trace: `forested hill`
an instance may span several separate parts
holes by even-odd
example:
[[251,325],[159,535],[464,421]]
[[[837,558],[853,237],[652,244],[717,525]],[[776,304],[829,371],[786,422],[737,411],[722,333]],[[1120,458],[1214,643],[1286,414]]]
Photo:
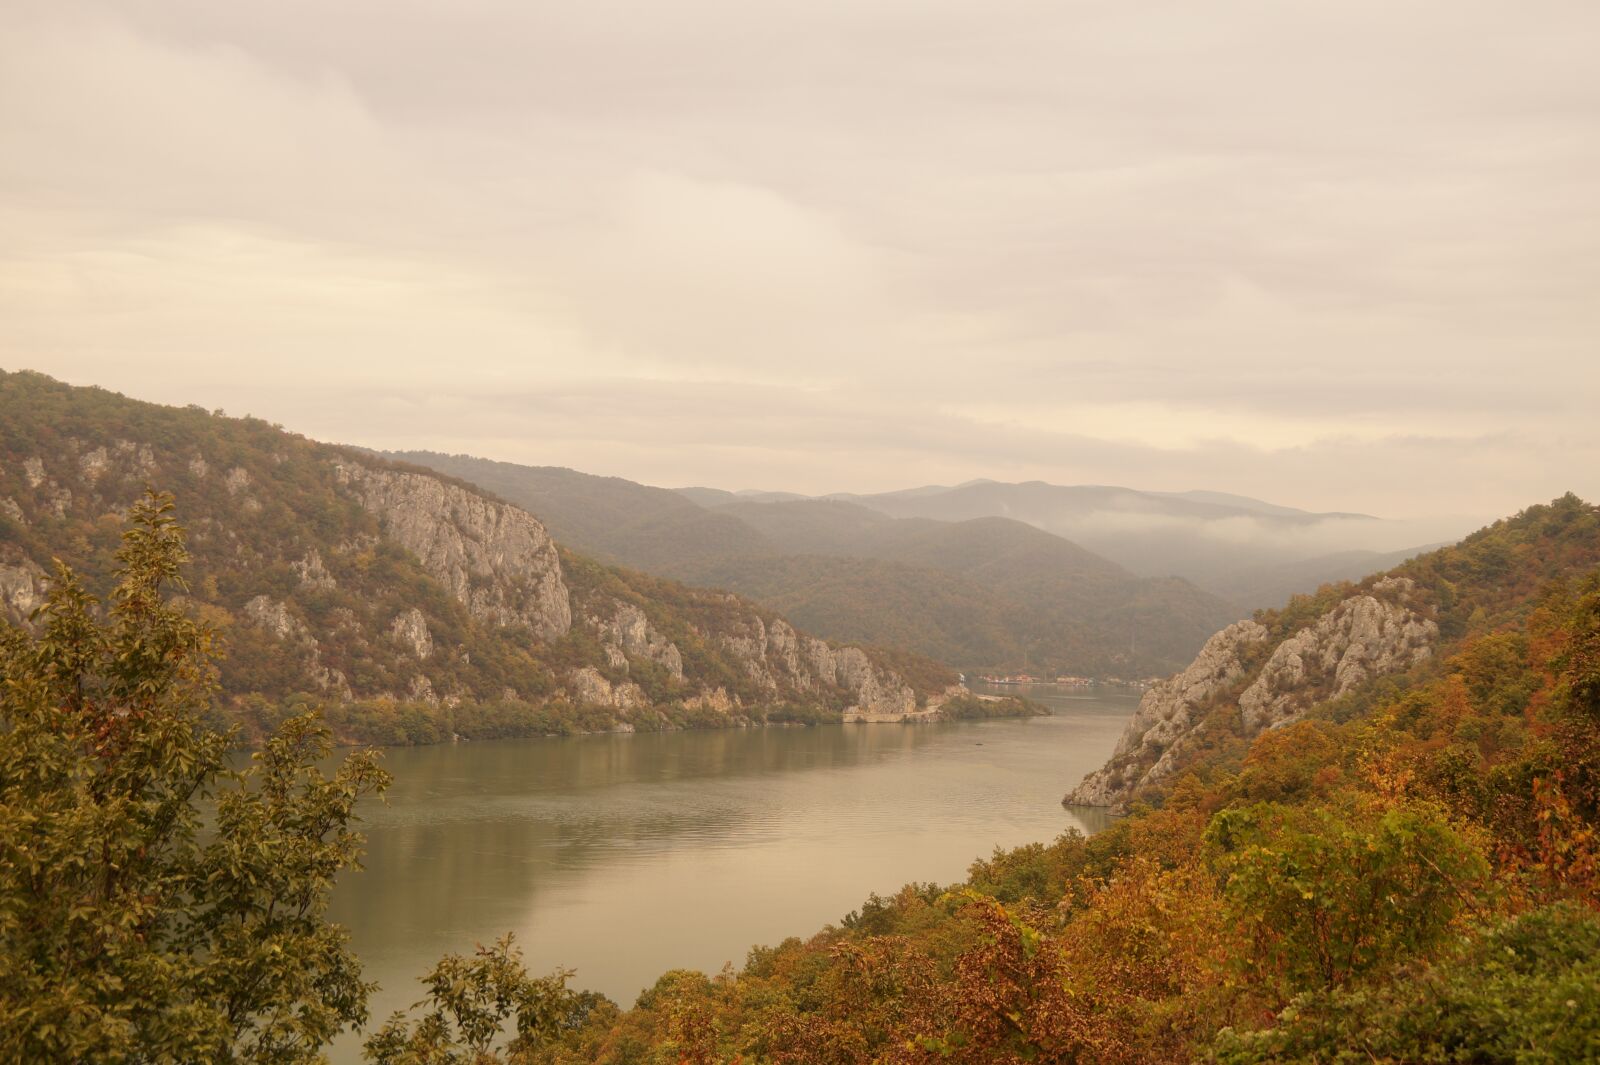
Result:
[[127,506],[149,486],[174,493],[191,552],[188,599],[224,637],[223,690],[247,723],[268,726],[286,702],[331,701],[330,719],[358,738],[395,742],[571,729],[732,723],[773,717],[812,720],[851,712],[892,716],[929,710],[956,679],[950,670],[914,655],[836,646],[798,632],[775,613],[728,594],[706,592],[595,562],[562,549],[535,516],[457,480],[290,434],[260,420],[154,405],[24,372],[0,374],[0,613],[19,623],[37,606],[53,557],[82,572],[93,589],[107,588]]
[[1522,620],[1545,588],[1600,566],[1600,510],[1570,494],[1475,532],[1458,544],[1426,553],[1360,581],[1326,585],[1314,595],[1295,596],[1283,610],[1265,611],[1214,634],[1187,669],[1148,690],[1108,764],[1085,779],[1067,796],[1068,803],[1120,806],[1135,798],[1157,796],[1189,767],[1202,761],[1221,767],[1240,757],[1253,737],[1315,713],[1344,717],[1403,687],[1423,683],[1465,641]]
[[972,670],[1143,676],[1170,671],[1188,660],[1212,632],[1245,612],[1180,578],[1139,577],[1113,562],[1040,528],[999,516],[955,521],[895,517],[844,501],[791,499],[762,501],[709,493],[704,506],[687,494],[569,470],[423,452],[391,455],[479,485],[547,518],[554,533],[572,546],[614,562],[745,595],[828,638],[902,647]]

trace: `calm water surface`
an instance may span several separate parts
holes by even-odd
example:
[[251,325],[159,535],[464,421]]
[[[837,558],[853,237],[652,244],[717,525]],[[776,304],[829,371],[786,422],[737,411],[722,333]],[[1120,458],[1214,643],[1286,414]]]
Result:
[[[364,870],[342,878],[333,895],[333,919],[349,927],[367,975],[382,985],[369,1004],[376,1022],[421,997],[416,979],[444,952],[463,952],[513,930],[533,971],[576,968],[574,985],[599,990],[626,1007],[667,968],[741,966],[750,946],[810,934],[858,907],[870,892],[889,893],[908,881],[962,880],[970,861],[999,847],[1052,838],[1065,829],[1097,830],[1094,812],[1063,810],[1060,797],[1109,755],[1138,698],[1131,695],[1074,692],[1038,686],[1027,693],[1053,709],[1049,718],[940,725],[865,725],[726,730],[485,742],[387,751],[384,762],[396,777],[386,805],[366,809]],[[356,1042],[346,1039],[335,1049],[334,1062],[356,1061]]]

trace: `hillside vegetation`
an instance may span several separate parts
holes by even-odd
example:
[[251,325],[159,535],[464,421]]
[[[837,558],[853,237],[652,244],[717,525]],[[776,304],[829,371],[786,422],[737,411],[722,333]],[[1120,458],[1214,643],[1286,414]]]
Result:
[[1068,796],[1068,802],[1117,806],[1162,791],[1191,764],[1236,765],[1256,735],[1318,713],[1350,714],[1406,686],[1426,682],[1463,640],[1522,620],[1548,582],[1569,580],[1600,565],[1600,521],[1594,507],[1570,495],[1480,530],[1456,545],[1430,552],[1359,581],[1330,584],[1216,634],[1184,672],[1148,690],[1107,766],[1092,774]]
[[[1316,703],[1304,717],[1245,741],[1214,744],[1095,838],[1070,834],[974,862],[965,885],[909,885],[810,937],[753,949],[740,970],[667,973],[628,1010],[606,1005],[513,1059],[521,1062],[978,1063],[1309,1062],[1589,1062],[1600,1060],[1600,527],[1596,509],[1571,497],[1531,510],[1401,569],[1428,597],[1444,642],[1423,667],[1341,699]],[[1260,622],[1279,637],[1293,631],[1349,590],[1328,589]]]
[[299,437],[256,419],[136,402],[103,390],[72,388],[34,373],[0,375],[0,611],[20,623],[41,603],[53,558],[73,566],[92,590],[106,587],[127,508],[151,484],[175,495],[192,555],[186,601],[220,636],[228,652],[220,674],[225,708],[259,734],[305,705],[329,703],[329,719],[345,738],[397,743],[588,729],[730,724],[767,720],[836,720],[848,712],[925,714],[956,678],[951,670],[905,654],[890,669],[882,652],[835,647],[796,631],[774,612],[724,593],[703,591],[593,561],[558,546],[538,519],[462,481]]
[[1180,578],[1143,578],[1050,532],[1008,518],[988,517],[953,522],[920,518],[895,518],[849,501],[738,497],[727,493],[685,494],[563,470],[409,451],[396,456],[478,484],[550,519],[552,530],[578,548],[627,565],[744,595],[829,638],[904,648],[975,671],[1144,676],[1170,671],[1189,659],[1211,633],[1243,612]]

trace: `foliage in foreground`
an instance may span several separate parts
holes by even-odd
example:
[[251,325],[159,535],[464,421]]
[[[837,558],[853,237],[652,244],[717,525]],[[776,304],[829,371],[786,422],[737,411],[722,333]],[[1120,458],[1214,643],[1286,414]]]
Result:
[[323,918],[334,875],[354,862],[360,838],[352,826],[355,803],[388,782],[370,754],[353,754],[330,779],[313,767],[329,750],[329,733],[311,716],[287,720],[243,773],[229,769],[227,737],[206,725],[214,683],[210,634],[163,598],[186,556],[166,499],[151,497],[136,505],[119,557],[118,585],[104,614],[65,566],[58,571],[35,638],[10,628],[0,639],[0,1058],[7,1061],[292,1062],[317,1060],[321,1047],[340,1029],[363,1022],[368,985],[342,931]]

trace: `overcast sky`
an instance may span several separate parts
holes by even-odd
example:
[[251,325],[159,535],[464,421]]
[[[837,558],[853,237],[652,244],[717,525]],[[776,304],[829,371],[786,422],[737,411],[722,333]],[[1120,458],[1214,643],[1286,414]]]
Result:
[[134,0],[113,4],[8,0],[0,8],[0,363],[152,399],[254,413],[324,440],[465,452],[675,485],[866,491],[981,477],[1243,492],[1291,505],[1401,516],[1502,513],[1570,489],[1600,497],[1600,13],[1595,0],[1211,0],[765,0],[315,0]]

